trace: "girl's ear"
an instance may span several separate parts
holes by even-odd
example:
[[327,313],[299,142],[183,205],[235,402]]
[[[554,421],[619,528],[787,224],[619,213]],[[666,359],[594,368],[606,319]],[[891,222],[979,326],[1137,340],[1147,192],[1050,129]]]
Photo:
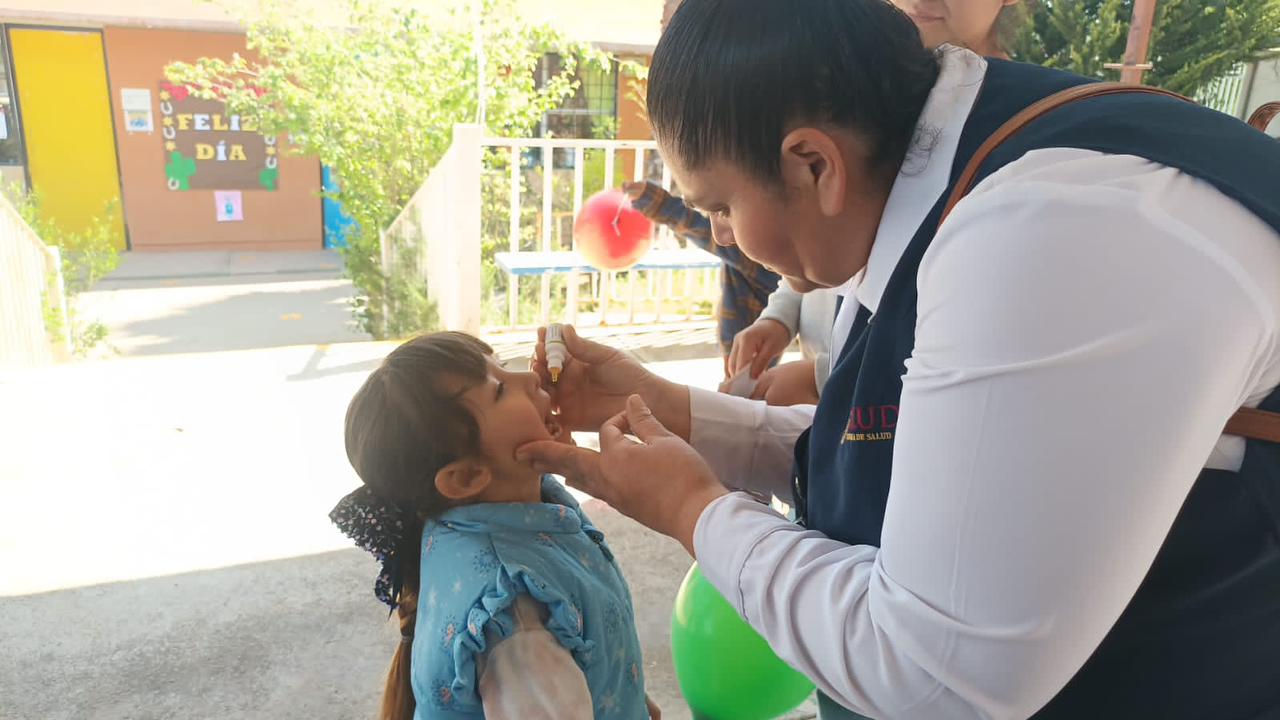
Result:
[[492,482],[492,473],[486,465],[470,459],[464,459],[450,463],[438,471],[434,480],[435,485],[440,494],[450,501],[463,501],[472,499],[484,491]]

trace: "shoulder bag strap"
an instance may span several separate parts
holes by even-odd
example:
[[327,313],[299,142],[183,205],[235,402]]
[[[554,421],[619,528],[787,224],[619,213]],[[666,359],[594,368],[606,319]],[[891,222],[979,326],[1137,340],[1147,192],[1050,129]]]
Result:
[[1252,126],[1260,131],[1265,132],[1273,119],[1280,113],[1280,101],[1272,101],[1264,104],[1255,110],[1247,122]]

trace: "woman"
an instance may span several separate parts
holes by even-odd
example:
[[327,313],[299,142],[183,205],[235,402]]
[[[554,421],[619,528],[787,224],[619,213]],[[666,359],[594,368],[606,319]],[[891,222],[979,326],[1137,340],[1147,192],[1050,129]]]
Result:
[[[1087,82],[1073,75],[983,58],[964,49],[925,52],[909,19],[878,0],[685,0],[657,48],[650,74],[648,110],[660,146],[689,202],[712,215],[714,237],[778,271],[796,288],[847,287],[833,337],[839,355],[817,409],[776,407],[663,382],[615,351],[566,335],[572,356],[555,391],[564,422],[583,429],[601,421],[601,454],[539,442],[517,450],[518,457],[571,482],[686,546],[709,579],[782,657],[817,682],[826,717],[939,718],[1258,718],[1280,714],[1280,444],[1223,434],[1241,405],[1280,412],[1280,202],[1273,181],[1280,145],[1231,118],[1170,98],[1130,93],[1091,98],[1053,111],[1004,141],[977,172],[977,187],[940,221],[963,168],[997,129],[1037,101]],[[786,492],[794,444],[803,528],[725,486]]]
[[[795,292],[784,282],[769,297],[758,319],[733,337],[727,360],[727,375],[734,376],[749,368],[752,378],[759,378],[751,397],[777,405],[816,403],[829,374],[831,358],[828,334],[833,321],[836,304],[833,291]],[[1008,49],[1026,21],[1026,5],[1017,0],[894,0],[894,4],[910,17],[926,47],[934,48],[948,44],[967,48],[980,55],[1009,60]],[[805,359],[767,369],[785,350],[799,334]],[[722,390],[733,381],[727,379]]]

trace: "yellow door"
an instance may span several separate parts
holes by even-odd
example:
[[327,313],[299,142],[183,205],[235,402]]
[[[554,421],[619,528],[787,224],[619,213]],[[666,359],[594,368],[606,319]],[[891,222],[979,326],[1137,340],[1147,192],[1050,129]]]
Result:
[[124,249],[124,233],[119,206],[121,194],[101,33],[91,32],[31,29],[12,29],[9,34],[16,87],[32,186],[40,195],[43,215],[68,232],[87,230],[93,219],[113,208],[118,248]]

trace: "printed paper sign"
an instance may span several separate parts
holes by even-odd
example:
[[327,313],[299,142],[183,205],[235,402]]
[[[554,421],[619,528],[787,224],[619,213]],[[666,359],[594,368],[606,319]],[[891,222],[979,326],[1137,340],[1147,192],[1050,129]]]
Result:
[[121,88],[121,96],[126,130],[131,133],[135,132],[152,133],[154,129],[150,90],[143,88]]
[[216,217],[218,222],[243,221],[242,196],[241,191],[217,191],[214,193],[216,208]]

